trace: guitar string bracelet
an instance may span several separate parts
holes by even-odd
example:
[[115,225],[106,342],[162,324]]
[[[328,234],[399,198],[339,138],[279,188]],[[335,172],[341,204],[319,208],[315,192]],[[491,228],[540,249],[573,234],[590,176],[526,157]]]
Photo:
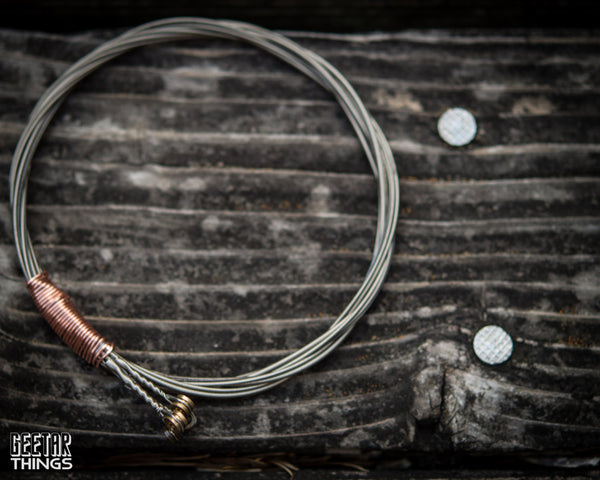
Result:
[[[94,366],[106,368],[148,403],[163,419],[166,437],[177,440],[196,422],[191,397],[238,397],[257,393],[272,387],[321,360],[336,348],[370,307],[383,283],[391,262],[400,200],[399,181],[391,148],[379,126],[367,111],[358,95],[343,75],[323,58],[286,37],[250,24],[233,21],[183,17],[160,20],[141,25],[99,46],[68,68],[43,94],[32,111],[14,153],[10,173],[10,197],[15,245],[18,258],[34,303],[50,326],[73,351]],[[114,346],[84,319],[66,293],[52,283],[47,272],[40,268],[27,227],[26,216],[26,201],[29,175],[33,156],[44,133],[61,104],[79,81],[104,64],[118,56],[135,48],[163,42],[189,39],[197,37],[217,37],[246,42],[266,51],[294,67],[333,94],[348,118],[365,152],[377,182],[378,194],[377,226],[372,260],[361,285],[349,303],[325,332],[303,347],[263,368],[237,376],[220,378],[188,377],[157,372],[128,360],[114,350]]]

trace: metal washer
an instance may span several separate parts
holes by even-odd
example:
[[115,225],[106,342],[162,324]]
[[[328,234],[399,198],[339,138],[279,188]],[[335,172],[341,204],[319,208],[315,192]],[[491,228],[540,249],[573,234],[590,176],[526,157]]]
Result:
[[485,363],[492,365],[500,364],[509,359],[513,351],[513,342],[511,337],[505,330],[498,326],[494,325],[488,325],[478,331],[473,340],[473,346],[475,353],[479,359]]
[[477,131],[477,123],[474,116],[468,110],[461,108],[450,108],[441,115],[438,121],[437,127],[440,137],[448,144],[452,146],[463,146],[472,142],[476,135]]

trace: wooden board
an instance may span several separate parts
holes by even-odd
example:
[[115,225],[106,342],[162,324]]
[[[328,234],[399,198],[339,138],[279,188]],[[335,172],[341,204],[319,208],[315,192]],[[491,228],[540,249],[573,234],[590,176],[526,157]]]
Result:
[[[250,454],[268,452],[353,455],[357,451],[443,455],[552,455],[584,458],[600,447],[600,37],[544,32],[531,36],[507,33],[412,32],[353,36],[291,33],[293,38],[327,58],[349,78],[391,141],[401,177],[402,208],[392,269],[380,297],[346,342],[322,363],[266,393],[238,400],[197,400],[198,426],[177,446],[166,445],[157,416],[109,375],[86,365],[63,346],[37,314],[23,284],[12,243],[7,177],[12,151],[36,98],[67,66],[110,35],[106,33],[65,36],[0,30],[0,413],[2,430],[56,430],[72,432],[78,448]],[[87,79],[64,104],[39,148],[30,183],[29,225],[40,261],[92,322],[126,356],[152,368],[182,374],[231,376],[266,364],[299,347],[325,330],[351,297],[369,266],[376,219],[376,187],[358,143],[337,104],[315,84],[266,54],[241,44],[212,40],[201,40],[138,50],[119,59]],[[435,132],[438,115],[450,106],[466,107],[476,115],[480,132],[472,145],[458,149],[446,146]],[[487,323],[503,326],[514,339],[514,354],[507,363],[492,367],[479,362],[470,347],[474,334]]]

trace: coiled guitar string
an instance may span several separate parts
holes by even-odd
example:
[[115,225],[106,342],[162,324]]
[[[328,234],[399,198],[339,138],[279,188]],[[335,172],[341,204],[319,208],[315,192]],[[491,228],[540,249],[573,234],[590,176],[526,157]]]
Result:
[[[26,222],[26,202],[28,182],[32,159],[39,142],[56,112],[69,93],[81,80],[99,67],[118,56],[134,48],[163,42],[202,37],[218,37],[247,42],[276,56],[305,74],[334,95],[348,118],[365,152],[377,181],[378,189],[378,207],[377,226],[372,260],[361,286],[343,311],[324,333],[303,347],[268,366],[239,376],[220,378],[188,377],[161,373],[141,366],[112,351],[101,361],[101,365],[114,373],[126,383],[160,397],[172,399],[157,386],[176,393],[210,397],[232,397],[248,395],[268,389],[321,360],[339,345],[372,304],[383,283],[391,261],[399,207],[399,184],[395,163],[390,146],[379,126],[367,111],[354,89],[340,72],[320,56],[281,35],[250,24],[233,21],[181,17],[156,21],[139,26],[101,45],[71,66],[50,86],[37,103],[20,138],[13,157],[10,174],[10,195],[15,243],[21,267],[28,282],[42,272],[33,248]],[[154,405],[155,410],[159,411],[162,407]]]

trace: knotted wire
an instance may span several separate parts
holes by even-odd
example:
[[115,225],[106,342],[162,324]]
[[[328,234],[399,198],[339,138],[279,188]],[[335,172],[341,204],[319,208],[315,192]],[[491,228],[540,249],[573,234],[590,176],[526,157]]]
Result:
[[202,37],[218,37],[247,42],[276,56],[306,75],[333,94],[348,118],[365,152],[377,181],[378,191],[378,207],[377,226],[372,260],[361,286],[343,311],[324,333],[303,347],[264,368],[235,377],[213,378],[177,376],[158,372],[139,365],[112,351],[101,365],[123,378],[124,372],[129,372],[128,380],[137,378],[138,383],[149,382],[146,386],[156,384],[175,392],[209,397],[242,396],[259,392],[272,387],[323,359],[340,344],[374,301],[383,283],[391,262],[400,201],[398,175],[390,146],[379,126],[368,112],[354,89],[340,72],[320,56],[282,35],[250,24],[232,21],[182,17],[154,21],[130,30],[98,47],[68,68],[47,90],[38,101],[31,114],[13,155],[9,179],[14,237],[18,258],[26,279],[30,280],[42,271],[37,260],[27,227],[26,216],[26,203],[28,182],[32,159],[39,142],[58,109],[69,93],[82,79],[107,62],[134,48],[163,42]]

